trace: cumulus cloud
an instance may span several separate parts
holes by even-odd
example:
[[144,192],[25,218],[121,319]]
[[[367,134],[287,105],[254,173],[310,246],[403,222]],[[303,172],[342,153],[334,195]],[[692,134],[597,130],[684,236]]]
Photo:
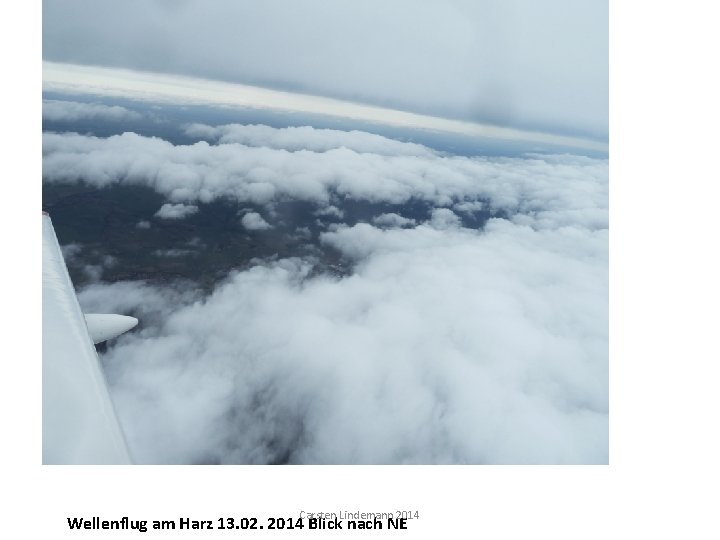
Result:
[[140,114],[136,112],[120,106],[109,106],[100,104],[69,101],[44,99],[43,101],[42,116],[44,120],[57,121],[67,121],[69,122],[88,119],[110,121],[117,121],[138,120],[142,118]]
[[329,206],[318,209],[314,214],[321,217],[327,217],[340,219],[344,219],[344,212],[337,207],[333,205],[329,205]]
[[235,143],[251,146],[257,146],[294,151],[309,150],[317,153],[339,148],[347,148],[359,153],[370,153],[384,155],[407,155],[412,156],[433,155],[435,152],[419,144],[398,141],[378,135],[356,130],[346,131],[314,128],[310,126],[275,128],[264,125],[249,125],[233,124],[217,126],[210,126],[202,124],[191,124],[185,128],[186,134],[196,138],[223,143]]
[[249,230],[266,230],[272,228],[270,224],[263,219],[261,215],[255,212],[248,212],[242,217],[241,222],[244,227]]
[[417,220],[406,218],[395,213],[384,213],[373,218],[373,223],[380,227],[399,227],[414,226]]
[[452,210],[445,208],[438,208],[433,210],[430,222],[433,227],[439,229],[446,229],[459,226],[461,222],[459,218]]
[[[176,204],[166,203],[155,213],[155,216],[164,219],[182,219],[194,214],[198,211],[198,207],[194,205],[188,205],[180,203]],[[148,228],[143,225],[141,228]]]
[[[431,204],[430,216],[415,219],[384,211],[352,226],[338,223],[319,234],[319,242],[351,265],[351,273],[338,277],[315,272],[312,259],[255,260],[249,269],[233,272],[208,295],[187,284],[159,285],[131,282],[91,285],[78,295],[86,311],[129,313],[141,319],[141,327],[112,344],[103,359],[113,399],[135,458],[146,463],[608,463],[608,284],[607,161],[566,155],[495,158],[450,156],[434,153],[382,154],[337,147],[315,151],[264,146],[268,133],[254,141],[177,146],[163,140],[130,134],[102,139],[73,134],[44,136],[44,176],[46,181],[86,180],[101,186],[122,181],[150,186],[181,205],[223,197],[269,205],[288,199],[309,201],[324,209],[350,199],[392,204],[418,200]],[[481,230],[464,227],[458,214],[489,209],[497,213]],[[311,237],[313,233],[298,222],[297,236]],[[259,213],[248,209],[242,219],[253,215],[267,225]]]
[[506,212],[535,227],[556,227],[564,225],[580,225],[592,228],[607,228],[608,160],[568,155],[487,158],[439,155],[431,152],[424,156],[363,153],[342,147],[321,152],[288,150],[232,143],[210,145],[203,141],[190,145],[174,145],[164,140],[130,133],[104,138],[67,133],[44,133],[43,138],[43,175],[46,182],[70,182],[81,179],[98,187],[120,182],[148,185],[177,203],[207,202],[223,196],[264,205],[283,198],[313,202],[326,207],[335,196],[375,202],[403,203],[413,199],[428,201],[439,207],[461,202],[487,201],[488,210]]
[[471,214],[478,212],[484,209],[485,205],[480,201],[474,201],[470,202],[464,202],[453,205],[454,210],[462,213]]
[[[112,348],[105,359],[113,396],[134,454],[143,462],[216,463],[607,463],[607,232],[570,229],[539,231],[504,220],[493,220],[484,233],[460,228],[437,229],[429,225],[384,231],[365,224],[324,234],[325,239],[359,262],[355,274],[342,279],[308,278],[309,267],[299,260],[281,261],[234,274],[207,299],[171,307],[160,291],[121,296],[125,306],[133,296],[138,308],[157,301],[164,316],[148,335],[130,335]],[[107,294],[108,304],[119,296]]]

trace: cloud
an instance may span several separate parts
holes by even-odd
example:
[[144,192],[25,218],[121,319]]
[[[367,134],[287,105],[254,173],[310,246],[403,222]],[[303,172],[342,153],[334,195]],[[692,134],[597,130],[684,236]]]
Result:
[[416,220],[403,217],[395,213],[385,213],[373,218],[373,223],[380,227],[387,228],[413,226],[416,224]]
[[140,320],[137,331],[126,339],[146,339],[155,336],[171,312],[179,306],[188,306],[201,298],[200,291],[190,282],[181,282],[167,285],[160,287],[147,284],[139,281],[134,282],[94,283],[83,287],[77,294],[84,313],[105,313],[110,312],[136,315]]
[[[378,211],[352,226],[338,222],[319,234],[319,242],[348,264],[349,272],[339,277],[318,272],[311,257],[254,261],[250,268],[232,272],[207,295],[192,284],[94,283],[78,293],[85,311],[128,313],[139,317],[141,326],[112,344],[103,359],[111,393],[135,458],[145,463],[608,463],[608,161],[567,155],[493,158],[398,152],[371,153],[328,144],[318,151],[262,146],[287,135],[267,128],[240,142],[199,143],[183,146],[130,133],[105,139],[71,134],[45,134],[43,153],[44,181],[86,181],[102,187],[120,182],[148,185],[181,206],[227,197],[272,208],[278,201],[299,200],[342,211],[347,200],[377,202]],[[408,217],[385,211],[386,205],[423,201],[431,209],[426,217]],[[464,227],[459,214],[483,210],[496,213],[480,230]],[[248,209],[242,219],[265,221],[258,212]],[[296,233],[305,239],[314,233],[297,222]]]
[[[321,0],[252,2],[248,0],[187,1],[170,7],[168,2],[49,0],[43,3],[43,58],[47,60],[180,74],[333,97],[426,114],[561,132],[585,132],[604,139],[608,133],[608,2],[578,2],[571,0],[512,0],[500,3],[487,0],[430,0],[420,3],[410,0],[327,3]],[[128,29],[133,28],[133,39],[128,39]]]
[[136,112],[120,106],[109,106],[101,104],[86,103],[70,101],[54,100],[44,99],[43,103],[42,116],[44,120],[57,121],[65,121],[70,122],[88,119],[110,121],[118,121],[139,120],[143,116]]
[[433,210],[430,222],[433,227],[437,229],[445,229],[457,227],[461,224],[459,217],[451,210],[446,208],[438,208]]
[[161,139],[130,133],[104,138],[67,133],[44,133],[43,138],[43,176],[45,182],[73,182],[79,179],[98,186],[121,182],[146,185],[165,195],[175,203],[193,204],[223,197],[265,205],[282,198],[313,202],[324,207],[337,198],[401,204],[413,199],[427,201],[436,206],[487,201],[487,210],[505,212],[534,227],[554,227],[577,224],[592,228],[607,228],[608,160],[568,155],[488,158],[440,155],[429,150],[427,155],[388,155],[359,152],[346,148],[334,148],[323,152],[295,151],[234,143],[210,145],[203,141],[190,145],[174,145]]
[[344,212],[334,205],[330,205],[325,207],[321,208],[314,212],[314,215],[318,216],[323,217],[335,218],[341,220],[344,218]]
[[299,260],[285,260],[234,274],[203,301],[172,306],[159,290],[148,296],[145,284],[135,294],[107,294],[106,302],[134,297],[138,308],[158,303],[163,313],[148,335],[129,335],[112,348],[105,359],[112,394],[133,451],[141,462],[218,463],[607,463],[607,232],[569,229],[539,231],[504,220],[494,220],[483,233],[461,228],[437,229],[429,225],[385,231],[363,224],[324,234],[325,239],[359,262],[354,275],[341,279],[307,278],[311,267]]
[[62,254],[64,259],[68,261],[73,259],[79,255],[83,248],[81,244],[75,243],[72,243],[61,246]]
[[[166,203],[155,213],[155,216],[164,219],[182,219],[194,214],[198,211],[198,207],[194,205],[188,205],[180,203],[176,204]],[[142,228],[148,228],[143,225]]]
[[536,151],[549,148],[561,149],[576,148],[595,153],[607,154],[608,148],[606,141],[581,134],[563,134],[541,129],[496,125],[491,123],[441,117],[350,101],[271,89],[255,86],[176,75],[43,61],[43,90],[56,93],[98,95],[152,103],[155,108],[159,103],[177,106],[205,106],[234,110],[241,114],[250,110],[283,116],[287,113],[306,115],[322,115],[326,120],[361,122],[398,129],[408,128],[421,136],[437,137],[440,133],[472,137],[492,146],[502,145],[516,148],[519,144]]
[[432,156],[435,152],[419,144],[398,141],[378,135],[356,130],[348,131],[314,128],[310,126],[275,128],[264,125],[250,125],[232,124],[212,127],[202,124],[191,124],[185,128],[186,135],[223,144],[234,143],[250,146],[298,151],[307,150],[315,152],[323,152],[334,149],[347,148],[359,153],[368,153],[386,155]]
[[267,230],[273,227],[263,219],[261,215],[255,212],[248,212],[242,217],[241,222],[244,227],[249,230]]
[[[105,270],[116,266],[118,262],[117,258],[110,255],[103,254],[96,249],[91,248],[88,250],[86,246],[78,243],[70,243],[60,246],[65,263],[70,267],[80,268],[86,279],[90,282],[99,282],[102,278]],[[82,255],[88,256],[93,260],[94,264],[82,264]]]
[[471,202],[464,202],[453,205],[454,210],[459,212],[469,214],[473,214],[480,211],[484,209],[485,205],[479,201],[473,201]]

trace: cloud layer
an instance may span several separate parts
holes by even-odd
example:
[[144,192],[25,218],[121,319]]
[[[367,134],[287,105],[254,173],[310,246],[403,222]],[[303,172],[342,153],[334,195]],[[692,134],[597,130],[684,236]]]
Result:
[[323,152],[334,149],[346,148],[359,153],[369,153],[381,155],[431,156],[435,153],[426,147],[418,144],[397,141],[378,135],[356,130],[344,131],[329,129],[320,129],[309,126],[278,128],[262,125],[248,125],[234,124],[215,126],[200,124],[191,124],[185,130],[187,135],[211,142],[214,141],[221,144],[235,143],[255,147],[262,147],[292,151],[306,150],[316,152]]
[[607,137],[608,71],[608,2],[565,0],[509,0],[501,3],[484,0],[458,0],[337,2],[276,0],[262,2],[214,0],[180,2],[49,0],[43,3],[43,58],[47,60],[182,74],[352,100],[422,113],[555,132],[583,132],[601,138]]
[[[342,133],[336,144],[323,143],[322,150],[295,149],[303,137],[314,132],[313,128],[295,132],[263,126],[261,130],[248,129],[244,133],[245,144],[230,142],[211,145],[204,141],[189,145],[175,145],[163,140],[130,133],[104,138],[67,133],[44,133],[43,138],[43,176],[47,182],[66,182],[80,179],[98,186],[121,182],[146,185],[167,196],[171,202],[189,204],[224,197],[265,205],[287,198],[329,206],[334,200],[346,198],[376,202],[403,203],[413,199],[427,201],[437,206],[460,204],[459,211],[471,211],[467,204],[485,201],[489,209],[508,213],[521,222],[536,227],[557,227],[563,225],[579,225],[593,229],[607,227],[607,161],[576,156],[533,156],[513,158],[496,158],[447,156],[412,143],[404,143],[357,132]],[[309,135],[311,148],[317,148],[316,141],[334,130],[318,130],[320,136]],[[385,153],[369,153],[366,145],[369,138]],[[238,127],[226,126],[223,131],[242,131]],[[261,146],[271,139],[275,147]]]
[[[323,238],[360,263],[353,276],[339,280],[322,277],[306,280],[310,267],[299,260],[286,260],[234,274],[207,299],[179,305],[167,290],[129,283],[112,286],[125,289],[122,295],[107,294],[102,303],[106,309],[135,308],[159,312],[139,335],[125,337],[105,357],[113,395],[135,456],[142,462],[301,463],[603,463],[607,461],[607,232],[569,229],[542,231],[496,219],[484,233],[446,225],[384,231],[365,224],[328,233]],[[79,295],[86,307],[99,286],[95,285]]]
[[86,103],[63,100],[57,100],[43,99],[42,116],[44,120],[73,122],[75,121],[89,119],[109,121],[117,121],[138,120],[142,118],[141,114],[121,106],[111,106],[100,104]]
[[[312,202],[333,221],[318,240],[352,262],[353,274],[341,278],[313,274],[312,260],[290,259],[259,261],[249,270],[234,272],[207,297],[190,284],[156,286],[135,282],[90,285],[78,295],[85,310],[133,313],[141,319],[141,327],[112,345],[104,358],[113,398],[136,459],[147,463],[606,463],[608,459],[608,390],[607,161],[571,156],[532,156],[512,158],[456,157],[354,134],[302,131],[311,149],[299,148],[292,131],[231,126],[204,133],[212,141],[183,146],[131,134],[102,139],[72,134],[44,135],[44,174],[46,181],[84,180],[101,186],[120,181],[149,185],[179,205],[227,196],[272,207],[276,201],[288,197]],[[351,227],[342,223],[344,198],[392,203],[421,199],[435,207],[425,221],[385,211]],[[505,217],[492,219],[480,230],[462,227],[460,215],[492,208]],[[242,143],[221,137],[242,132]]]

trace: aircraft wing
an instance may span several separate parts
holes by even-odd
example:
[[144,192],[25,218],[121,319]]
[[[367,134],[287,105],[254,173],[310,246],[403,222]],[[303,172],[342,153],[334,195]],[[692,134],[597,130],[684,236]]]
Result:
[[[109,395],[106,383],[86,320],[81,310],[60,249],[50,217],[43,211],[43,377],[42,432],[44,464],[130,464],[129,452]],[[128,317],[120,317],[130,320],[131,328],[138,320]],[[103,318],[101,326],[107,324]]]

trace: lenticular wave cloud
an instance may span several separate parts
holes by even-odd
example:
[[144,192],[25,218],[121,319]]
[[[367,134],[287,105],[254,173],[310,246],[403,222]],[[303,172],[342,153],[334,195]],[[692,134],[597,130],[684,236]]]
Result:
[[[312,261],[298,258],[259,261],[250,269],[233,272],[208,295],[186,284],[153,285],[139,282],[93,283],[78,294],[83,308],[137,312],[144,327],[111,346],[103,359],[116,408],[137,461],[155,463],[608,463],[608,286],[607,161],[567,155],[496,158],[452,156],[358,132],[316,133],[250,127],[194,127],[192,132],[209,140],[185,146],[128,133],[104,139],[74,134],[44,134],[44,175],[47,182],[80,178],[97,186],[126,181],[151,186],[174,204],[191,204],[225,196],[270,207],[283,198],[307,200],[342,219],[342,201],[349,199],[399,203],[421,199],[435,207],[426,221],[380,212],[366,223],[333,223],[318,239],[353,264],[351,274],[343,277],[313,274]],[[502,212],[479,229],[466,228],[459,216],[487,207]]]

